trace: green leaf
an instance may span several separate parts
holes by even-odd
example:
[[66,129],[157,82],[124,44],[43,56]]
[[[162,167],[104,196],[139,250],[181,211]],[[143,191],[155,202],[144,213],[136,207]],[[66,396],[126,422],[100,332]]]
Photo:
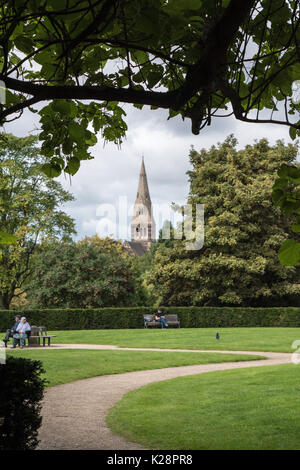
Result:
[[298,168],[294,166],[290,165],[288,171],[288,175],[293,182],[296,180],[300,179],[300,168]]
[[292,231],[295,233],[300,233],[300,224],[295,224],[291,226]]
[[43,165],[41,169],[48,177],[53,178],[59,176],[61,173],[61,168],[59,165],[55,164],[51,165],[50,163],[47,163]]
[[85,139],[85,128],[79,124],[75,121],[72,121],[68,123],[68,128],[70,136],[75,142],[83,142],[81,141]]
[[133,75],[132,79],[133,79],[135,83],[139,83],[143,82],[144,78],[141,72],[136,73],[138,74]]
[[26,54],[28,54],[32,52],[33,46],[32,39],[28,37],[22,35],[15,38],[14,42],[17,48],[22,52]]
[[52,166],[56,165],[60,167],[62,168],[60,169],[63,169],[65,164],[64,159],[60,157],[53,157],[50,162],[50,163]]
[[71,157],[68,162],[67,166],[66,166],[64,171],[69,174],[73,175],[77,172],[80,167],[80,161],[79,159],[75,157]]
[[279,169],[277,172],[277,173],[280,178],[284,178],[288,177],[289,170],[289,166],[287,164],[283,164]]
[[291,126],[290,126],[289,130],[289,134],[292,140],[295,140],[296,136],[296,128]]
[[287,185],[288,181],[286,178],[277,178],[275,181],[274,185],[273,186],[273,190],[278,189],[285,189]]
[[54,111],[56,111],[62,114],[66,114],[66,115],[70,114],[71,110],[71,106],[69,102],[65,100],[54,100],[52,107]]
[[292,239],[288,239],[283,242],[280,249],[278,254],[278,258],[280,262],[283,266],[292,266],[297,265],[300,261],[300,243],[298,243],[294,240]]
[[88,132],[89,134],[85,141],[85,142],[88,146],[92,146],[96,144],[97,143],[97,139],[96,135],[89,131]]
[[160,72],[150,72],[147,77],[148,86],[151,88],[157,84],[161,79],[162,77],[162,73]]
[[131,52],[131,56],[133,60],[134,61],[139,63],[140,64],[141,64],[148,61],[148,56],[146,52],[142,51],[133,51],[135,52]]

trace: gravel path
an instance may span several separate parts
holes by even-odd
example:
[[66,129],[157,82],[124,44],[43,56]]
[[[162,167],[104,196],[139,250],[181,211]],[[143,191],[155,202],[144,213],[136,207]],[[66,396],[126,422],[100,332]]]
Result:
[[[117,403],[125,393],[153,382],[184,376],[214,371],[291,363],[291,354],[285,353],[280,353],[237,351],[216,351],[192,350],[195,352],[210,352],[257,355],[266,356],[266,360],[239,362],[185,366],[154,370],[140,371],[114,375],[99,376],[49,388],[46,391],[42,410],[43,422],[39,434],[40,443],[38,449],[49,450],[140,450],[144,448],[138,444],[129,442],[118,436],[113,434],[107,426],[105,419],[109,409]],[[191,350],[175,350],[143,348],[119,348],[114,346],[100,345],[55,345],[52,349],[100,349],[133,350],[173,351],[192,352]]]

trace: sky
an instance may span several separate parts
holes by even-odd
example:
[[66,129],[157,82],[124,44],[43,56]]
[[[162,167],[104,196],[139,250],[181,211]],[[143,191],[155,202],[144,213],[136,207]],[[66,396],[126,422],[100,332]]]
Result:
[[[191,120],[182,121],[179,116],[167,121],[168,112],[164,110],[137,109],[129,105],[124,105],[127,115],[126,120],[128,127],[127,135],[120,149],[116,145],[109,143],[104,146],[99,133],[98,142],[91,150],[94,159],[82,162],[78,173],[70,179],[68,175],[57,178],[65,188],[74,195],[75,200],[61,207],[65,212],[75,219],[77,234],[74,238],[78,240],[96,233],[100,236],[110,235],[114,238],[130,239],[130,209],[135,201],[141,164],[143,155],[145,164],[151,198],[154,209],[154,217],[156,221],[157,233],[165,218],[169,218],[168,208],[172,202],[182,205],[186,202],[189,190],[187,171],[191,168],[189,161],[189,152],[192,144],[197,151],[203,148],[207,149],[216,144],[225,140],[232,132],[239,142],[238,148],[242,148],[258,139],[266,137],[272,145],[279,139],[284,139],[285,143],[292,142],[289,136],[288,127],[274,124],[265,124],[243,123],[232,117],[215,118],[210,126],[202,130],[198,136],[191,134]],[[4,130],[20,137],[36,132],[39,126],[37,115],[26,111],[20,119],[4,126]],[[121,216],[120,207],[124,207],[126,214]],[[165,213],[160,209],[165,207]],[[114,221],[119,222],[115,227]]]

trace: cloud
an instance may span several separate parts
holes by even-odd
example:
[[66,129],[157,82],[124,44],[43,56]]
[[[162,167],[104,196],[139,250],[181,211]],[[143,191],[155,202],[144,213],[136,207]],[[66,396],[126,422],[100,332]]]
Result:
[[[145,158],[145,163],[151,197],[153,204],[169,204],[174,201],[179,204],[184,204],[188,195],[189,189],[188,177],[185,173],[190,169],[189,154],[192,144],[198,152],[201,148],[207,149],[211,146],[223,141],[232,132],[238,140],[238,148],[242,148],[247,144],[252,144],[255,139],[267,138],[272,145],[279,139],[284,139],[286,143],[291,141],[288,131],[288,127],[271,124],[251,124],[238,121],[233,117],[213,119],[211,126],[202,130],[199,136],[195,136],[191,133],[190,120],[183,121],[178,117],[167,121],[168,111],[158,110],[153,111],[146,107],[141,111],[128,105],[124,107],[127,113],[128,133],[120,150],[114,145],[110,143],[103,147],[103,142],[99,135],[99,143],[92,148],[93,160],[83,161],[79,172],[72,178],[62,176],[58,178],[64,188],[74,194],[76,201],[66,204],[63,209],[76,220],[77,238],[95,234],[99,229],[99,223],[101,219],[97,214],[97,209],[102,204],[111,204],[117,208],[119,197],[126,197],[128,201],[128,207],[135,202],[142,154]],[[5,130],[19,136],[24,136],[38,126],[38,118],[35,114],[25,111],[21,119],[5,126]],[[126,230],[126,224],[123,220],[120,229],[121,234]]]

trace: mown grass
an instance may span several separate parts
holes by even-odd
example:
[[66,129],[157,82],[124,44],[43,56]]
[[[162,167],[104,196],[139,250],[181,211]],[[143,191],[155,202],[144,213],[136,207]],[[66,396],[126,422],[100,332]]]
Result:
[[[131,347],[144,348],[142,347],[181,349],[203,349],[210,350],[214,349],[225,350],[290,352],[295,352],[291,347],[293,342],[300,339],[300,328],[223,328],[219,329],[215,328],[183,329],[141,329],[119,330],[87,330],[65,331],[57,331],[52,333],[58,336],[52,340],[56,343],[73,344],[106,344],[115,345],[121,347]],[[216,332],[220,333],[220,339],[216,341]]]
[[48,382],[48,386],[52,386],[101,375],[118,374],[134,371],[143,370],[156,369],[197,364],[203,364],[223,362],[230,362],[263,359],[259,356],[252,356],[231,354],[203,353],[154,352],[114,351],[105,350],[101,351],[93,350],[49,350],[42,348],[35,350],[7,350],[7,354],[16,357],[24,357],[42,361],[44,368],[46,372],[44,376]]
[[129,393],[112,409],[107,419],[108,424],[114,433],[118,433],[130,441],[135,441],[150,449],[243,449],[255,450],[285,449],[300,450],[300,365],[287,365],[216,372],[158,382]]

